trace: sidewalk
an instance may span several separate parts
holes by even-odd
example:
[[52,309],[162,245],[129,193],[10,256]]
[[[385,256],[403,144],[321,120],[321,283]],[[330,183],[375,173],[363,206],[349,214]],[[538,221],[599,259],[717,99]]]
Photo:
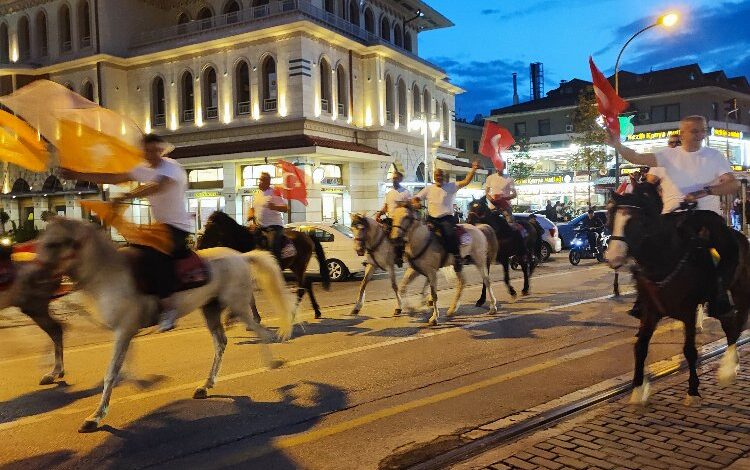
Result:
[[586,413],[507,445],[490,450],[466,462],[455,465],[454,469],[604,469],[750,469],[750,373],[748,369],[748,347],[740,348],[742,367],[736,384],[727,388],[719,388],[716,382],[716,370],[720,361],[715,360],[700,367],[702,406],[698,408],[687,408],[682,402],[687,391],[687,371],[652,384],[651,406],[643,409],[627,405],[627,398],[601,405]]

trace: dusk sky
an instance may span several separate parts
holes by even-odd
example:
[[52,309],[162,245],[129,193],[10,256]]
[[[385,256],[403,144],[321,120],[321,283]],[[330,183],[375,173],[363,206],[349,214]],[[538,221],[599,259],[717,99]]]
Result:
[[456,108],[457,116],[472,119],[477,112],[488,116],[491,109],[512,104],[512,72],[518,72],[520,100],[525,102],[529,96],[529,62],[543,62],[545,75],[545,92],[557,87],[560,81],[576,78],[591,80],[587,60],[590,53],[603,73],[612,74],[618,52],[629,36],[651,23],[664,11],[676,11],[682,16],[678,25],[669,31],[661,27],[645,32],[630,44],[623,55],[621,69],[641,72],[697,62],[704,71],[725,70],[730,76],[743,75],[750,77],[750,0],[652,0],[646,1],[598,0],[431,0],[427,2],[456,24],[452,28],[426,32],[420,35],[420,55],[445,69],[454,83],[468,91],[457,98]]

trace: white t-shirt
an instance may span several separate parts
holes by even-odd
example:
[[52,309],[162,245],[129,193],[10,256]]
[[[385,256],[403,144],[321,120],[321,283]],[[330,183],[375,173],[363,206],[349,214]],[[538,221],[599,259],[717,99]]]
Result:
[[487,202],[490,209],[494,209],[495,207],[490,200],[497,196],[509,198],[513,190],[515,190],[513,179],[494,173],[487,177],[485,185],[485,192],[487,196]]
[[446,182],[440,187],[435,184],[427,186],[418,193],[416,197],[427,200],[427,208],[429,216],[436,218],[442,217],[446,215],[453,215],[453,206],[458,188],[457,184],[453,182]]
[[403,187],[399,187],[398,189],[394,188],[390,189],[386,194],[385,198],[386,210],[389,215],[393,213],[397,206],[398,202],[407,202],[412,198],[410,191]]
[[[672,184],[662,184],[662,197],[664,204],[664,213],[672,212],[677,209],[688,193],[701,190],[706,186],[715,184],[720,176],[732,172],[729,162],[719,151],[708,147],[703,147],[699,150],[694,152],[686,152],[683,147],[661,149],[655,154],[658,167],[663,167],[667,178]],[[719,196],[708,196],[698,200],[698,209],[705,210],[711,210],[721,215],[720,200]]]
[[154,168],[144,165],[134,168],[130,173],[130,178],[141,183],[156,183],[166,178],[163,191],[146,197],[150,203],[152,213],[157,222],[169,225],[187,232],[192,230],[192,220],[185,207],[185,197],[188,185],[186,173],[179,163],[170,158],[163,157],[158,166]]
[[281,212],[273,210],[268,207],[268,202],[277,205],[287,204],[284,198],[275,194],[273,188],[269,188],[264,191],[259,189],[254,193],[253,200],[253,207],[258,225],[262,227],[276,226],[283,226],[283,218]]

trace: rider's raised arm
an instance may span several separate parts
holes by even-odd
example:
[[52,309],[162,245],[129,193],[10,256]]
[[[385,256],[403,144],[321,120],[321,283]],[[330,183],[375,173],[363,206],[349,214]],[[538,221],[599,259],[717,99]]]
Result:
[[618,137],[614,137],[608,133],[607,144],[614,148],[626,160],[631,163],[638,165],[653,167],[658,165],[655,153],[639,153],[634,150],[624,146],[620,141]]
[[479,165],[478,161],[474,161],[471,168],[469,172],[464,179],[456,183],[458,190],[470,184],[472,181],[477,170]]
[[385,203],[382,208],[378,211],[376,212],[375,217],[376,220],[379,220],[381,216],[387,213],[387,203]]

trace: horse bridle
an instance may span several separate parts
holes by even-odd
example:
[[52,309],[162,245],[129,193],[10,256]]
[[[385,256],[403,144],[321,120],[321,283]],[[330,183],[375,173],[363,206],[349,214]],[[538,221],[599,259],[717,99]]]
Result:
[[[643,208],[638,206],[632,205],[615,205],[615,212],[620,209],[637,210],[644,210]],[[629,246],[626,237],[622,236],[614,235],[614,234],[609,237],[609,241],[620,241],[624,243]]]
[[355,237],[355,241],[361,244],[365,249],[367,253],[371,254],[378,249],[387,237],[387,234],[383,232],[381,237],[375,244],[374,246],[370,247],[367,246],[367,229],[369,229],[369,224],[366,219],[362,219],[358,225],[360,230],[359,231],[362,235],[362,237]]
[[[400,224],[396,226],[393,227],[397,229],[398,229],[400,234],[402,233],[405,235],[412,226],[416,219],[415,218],[410,212],[409,215],[403,218]],[[404,220],[408,220],[410,223],[407,227],[403,227],[402,224]]]

